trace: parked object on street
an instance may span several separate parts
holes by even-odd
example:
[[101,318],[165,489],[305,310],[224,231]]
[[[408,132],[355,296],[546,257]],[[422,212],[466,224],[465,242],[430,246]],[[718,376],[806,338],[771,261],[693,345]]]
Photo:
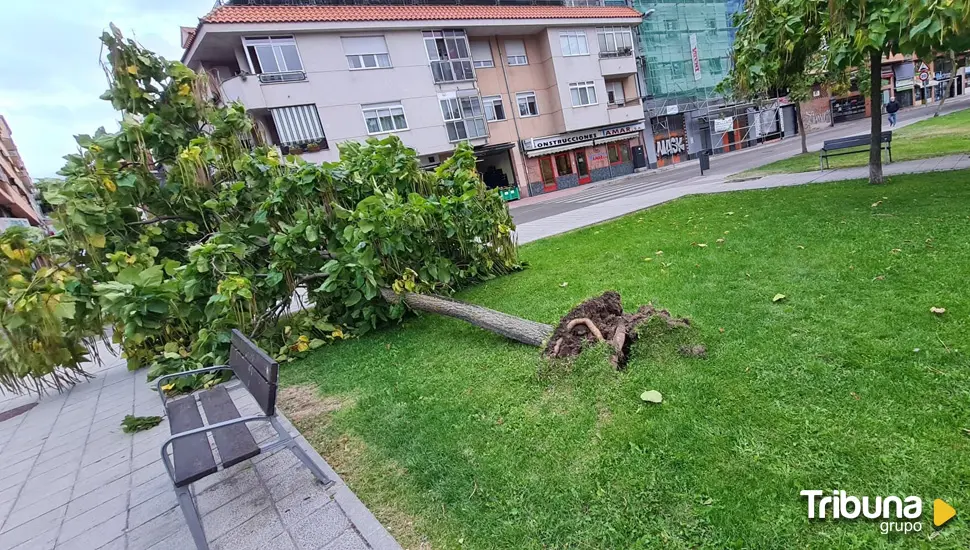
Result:
[[[825,140],[820,151],[820,169],[827,169],[829,165],[828,159],[834,156],[838,156],[863,153],[868,154],[871,141],[869,134],[864,134],[831,140]],[[888,152],[889,158],[889,162],[892,162],[891,146],[892,136],[892,131],[885,131],[881,133],[880,148]]]
[[[287,447],[313,472],[315,477],[328,486],[334,482],[311,460],[279,421],[276,415],[278,364],[237,330],[233,330],[229,364],[168,375],[158,378],[156,386],[170,422],[172,435],[161,447],[162,460],[175,488],[179,503],[197,548],[203,550],[208,548],[200,516],[189,487],[194,482],[263,453]],[[255,400],[264,414],[242,417],[223,384],[177,399],[167,400],[161,388],[165,381],[181,376],[230,369]],[[246,426],[249,422],[269,422],[278,434],[278,438],[265,446],[259,446]],[[207,434],[211,432],[217,448],[221,463],[216,463]],[[209,425],[203,423],[196,399],[203,407]],[[172,461],[168,455],[168,446],[172,446]]]

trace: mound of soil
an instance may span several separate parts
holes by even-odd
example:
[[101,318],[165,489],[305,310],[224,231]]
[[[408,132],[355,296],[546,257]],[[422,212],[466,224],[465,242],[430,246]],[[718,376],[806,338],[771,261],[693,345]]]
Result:
[[687,327],[691,324],[687,318],[673,318],[667,310],[657,310],[651,304],[643,305],[633,314],[624,313],[620,295],[614,291],[607,291],[601,296],[584,301],[562,318],[548,341],[544,354],[551,358],[563,358],[577,356],[586,344],[594,344],[599,341],[605,341],[615,349],[610,361],[618,370],[624,368],[627,363],[630,347],[637,337],[637,327],[652,318],[657,317],[662,319],[671,327]]

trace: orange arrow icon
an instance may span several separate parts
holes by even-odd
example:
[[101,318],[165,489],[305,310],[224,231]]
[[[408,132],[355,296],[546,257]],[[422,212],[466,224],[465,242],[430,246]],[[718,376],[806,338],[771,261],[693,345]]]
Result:
[[956,511],[951,505],[940,499],[935,499],[933,505],[933,518],[934,526],[938,527],[941,526],[951,519],[956,515]]

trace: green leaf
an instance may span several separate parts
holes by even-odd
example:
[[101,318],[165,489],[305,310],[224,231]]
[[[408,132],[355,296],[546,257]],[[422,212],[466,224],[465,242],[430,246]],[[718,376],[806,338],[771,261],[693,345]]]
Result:
[[76,303],[72,301],[61,301],[55,307],[53,311],[54,315],[62,319],[74,319],[76,310]]
[[785,295],[780,293],[773,296],[772,301],[774,303],[776,303],[786,299],[788,297]]
[[356,305],[362,298],[361,292],[357,290],[353,290],[345,300],[343,304],[349,307]]
[[318,235],[316,227],[312,225],[308,225],[305,230],[305,236],[308,241],[312,243],[318,241]]
[[662,394],[658,391],[654,390],[649,390],[643,392],[640,397],[645,402],[658,404],[662,402],[663,398]]
[[116,181],[116,185],[119,187],[131,188],[135,187],[137,182],[137,178],[133,173],[127,173]]

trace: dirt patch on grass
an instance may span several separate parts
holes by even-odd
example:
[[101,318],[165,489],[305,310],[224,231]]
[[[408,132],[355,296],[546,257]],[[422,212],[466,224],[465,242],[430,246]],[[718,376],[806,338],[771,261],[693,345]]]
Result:
[[[350,408],[356,405],[356,399],[352,396],[320,396],[316,386],[309,384],[290,386],[280,389],[278,393],[278,401],[280,406],[291,421],[298,422],[319,417],[346,408]],[[326,421],[329,425],[329,417]]]
[[431,550],[432,546],[425,536],[419,533],[415,525],[415,519],[396,504],[407,470],[394,461],[377,459],[368,449],[365,442],[352,434],[337,434],[332,427],[333,416],[335,412],[352,408],[357,405],[357,398],[351,395],[321,396],[315,385],[306,384],[281,388],[278,395],[280,408],[328,463],[367,505],[375,516],[405,549]]

